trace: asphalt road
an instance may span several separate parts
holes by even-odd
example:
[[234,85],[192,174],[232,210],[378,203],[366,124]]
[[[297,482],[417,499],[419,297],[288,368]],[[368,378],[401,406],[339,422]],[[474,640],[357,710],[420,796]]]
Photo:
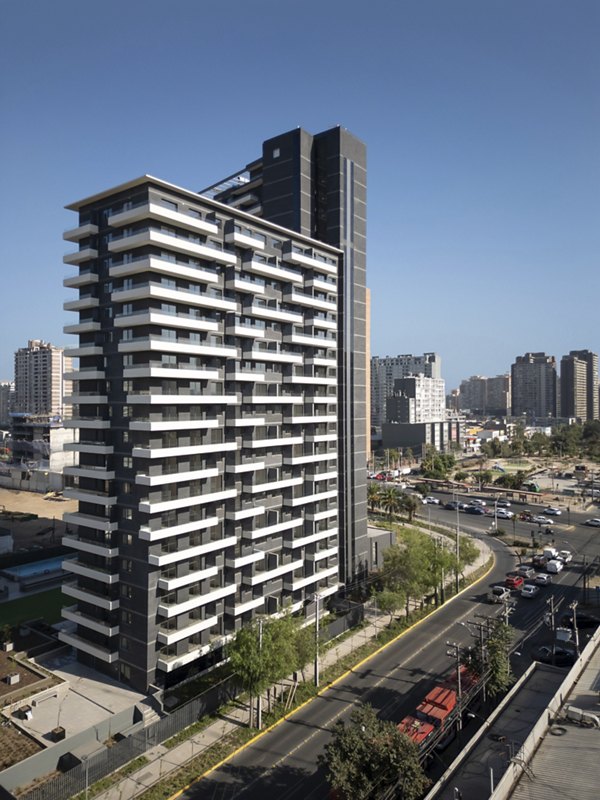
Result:
[[[503,582],[506,573],[516,566],[516,559],[511,549],[485,534],[478,534],[484,536],[495,551],[497,561],[493,572],[483,581],[441,609],[359,669],[353,672],[251,746],[244,749],[220,768],[190,787],[184,794],[184,798],[215,800],[276,798],[280,800],[316,800],[328,796],[324,773],[317,767],[317,759],[329,739],[332,726],[339,719],[347,719],[356,703],[370,703],[382,718],[398,721],[414,709],[432,685],[453,666],[446,653],[446,640],[465,644],[474,643],[469,627],[458,624],[475,619],[477,614],[494,615],[499,609],[486,602],[488,586]],[[521,672],[530,662],[529,650],[535,645],[548,639],[549,633],[543,622],[547,599],[552,593],[557,601],[563,596],[563,609],[575,594],[574,586],[581,573],[576,561],[572,568],[564,571],[534,599],[515,598],[515,606],[510,622],[525,639],[518,645],[520,654],[514,657],[514,671]],[[600,531],[583,527],[578,533],[576,551],[583,552],[600,551]],[[489,518],[461,515],[461,526],[472,530],[489,528]],[[553,526],[574,545],[575,536],[567,525]],[[452,514],[432,505],[431,518]]]

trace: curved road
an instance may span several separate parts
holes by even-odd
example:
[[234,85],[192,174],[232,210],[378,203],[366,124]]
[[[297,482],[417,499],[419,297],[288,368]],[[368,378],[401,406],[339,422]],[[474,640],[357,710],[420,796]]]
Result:
[[[486,578],[444,606],[358,669],[348,674],[288,719],[239,752],[221,767],[192,785],[181,796],[189,800],[219,800],[276,798],[280,800],[322,800],[328,793],[324,772],[317,767],[317,759],[329,739],[332,726],[339,719],[347,719],[356,703],[370,703],[382,718],[397,721],[413,710],[436,680],[451,668],[452,662],[446,654],[446,641],[450,639],[462,644],[471,644],[473,640],[466,628],[459,625],[477,614],[493,615],[499,610],[485,602],[489,585],[503,582],[506,573],[515,567],[516,559],[511,550],[483,533],[490,526],[490,518],[460,514],[461,531],[467,529],[474,535],[484,537],[495,553],[496,562],[492,571]],[[573,597],[580,569],[575,565],[554,578],[553,585],[542,590],[536,599],[517,599],[510,623],[521,632],[541,626],[541,637],[547,636],[543,623],[547,597],[551,594],[558,598],[564,595],[567,601]],[[575,553],[600,554],[600,530],[580,527],[577,537],[573,537],[573,527],[560,523],[553,526],[557,544],[562,549],[569,546],[562,543],[567,536]],[[428,506],[429,517],[451,524],[456,516],[438,506]],[[531,643],[524,643],[514,668],[523,668],[531,661],[525,651]],[[527,523],[516,523],[529,531],[532,526]]]

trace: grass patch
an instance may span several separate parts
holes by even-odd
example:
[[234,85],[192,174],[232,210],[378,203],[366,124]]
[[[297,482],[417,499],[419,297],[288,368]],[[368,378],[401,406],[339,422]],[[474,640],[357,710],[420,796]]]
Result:
[[8,624],[12,626],[17,626],[21,623],[30,620],[43,618],[49,624],[54,624],[62,619],[61,610],[63,606],[67,604],[67,599],[62,593],[60,587],[3,603],[1,607],[1,614],[2,624]]

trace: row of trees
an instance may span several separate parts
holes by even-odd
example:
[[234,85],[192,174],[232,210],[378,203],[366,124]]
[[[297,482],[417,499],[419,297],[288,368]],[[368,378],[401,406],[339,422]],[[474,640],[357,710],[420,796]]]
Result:
[[248,693],[250,700],[249,727],[254,725],[254,700],[256,700],[256,726],[260,729],[261,725],[262,697],[267,688],[281,680],[294,671],[300,671],[304,680],[304,667],[315,658],[316,651],[315,626],[302,626],[302,620],[286,614],[280,617],[257,621],[240,629],[228,649],[230,663],[244,691]]
[[600,461],[600,420],[588,421],[583,424],[561,425],[554,427],[550,436],[537,432],[526,438],[523,426],[518,426],[513,437],[510,442],[503,442],[493,439],[483,444],[480,451],[490,458],[507,457],[524,455],[558,457],[587,457]]
[[411,522],[421,504],[418,498],[414,495],[410,495],[400,490],[394,486],[388,486],[382,487],[374,483],[369,483],[367,490],[367,502],[371,511],[382,510],[391,519],[401,513],[405,513]]
[[382,612],[390,615],[390,626],[394,615],[404,606],[408,614],[411,600],[419,600],[425,596],[432,594],[438,604],[447,576],[454,574],[459,575],[465,567],[475,561],[479,552],[469,537],[461,537],[458,559],[453,542],[448,541],[448,546],[444,546],[446,540],[434,538],[425,533],[407,528],[400,528],[397,534],[397,542],[385,551],[383,557],[383,568],[378,578],[379,590],[376,596],[377,605]]

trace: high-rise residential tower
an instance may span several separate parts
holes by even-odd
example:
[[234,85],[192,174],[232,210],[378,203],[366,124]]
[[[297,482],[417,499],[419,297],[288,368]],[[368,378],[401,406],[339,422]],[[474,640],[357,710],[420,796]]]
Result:
[[517,356],[515,362],[511,367],[512,401],[512,415],[517,417],[524,416],[533,419],[543,419],[556,417],[557,407],[557,384],[556,361],[554,356],[548,356],[544,353],[527,353],[523,356]]
[[79,336],[73,426],[79,429],[79,465],[65,470],[72,482],[65,494],[79,501],[79,512],[65,515],[72,532],[63,540],[78,556],[64,564],[75,580],[62,588],[74,603],[62,612],[73,628],[61,632],[60,639],[76,648],[81,659],[143,690],[154,684],[170,684],[219,660],[223,643],[254,616],[286,608],[300,612],[337,591],[340,571],[338,533],[342,518],[338,477],[347,451],[340,451],[340,425],[347,424],[348,409],[341,411],[349,386],[338,390],[340,369],[346,369],[343,315],[342,283],[347,287],[344,250],[148,175],[69,205],[79,216],[77,226],[64,235],[79,248],[64,260],[78,269],[64,284],[80,293],[69,305],[80,317],[66,330]]
[[394,381],[398,379],[418,375],[422,375],[429,378],[441,379],[441,357],[435,353],[424,353],[421,357],[407,354],[390,357],[389,356],[381,357],[375,356],[371,358],[371,424],[373,428],[379,429],[386,420],[386,400],[394,393]]
[[366,151],[364,144],[341,126],[313,135],[299,127],[263,142],[261,156],[240,171],[202,191],[222,202],[341,249],[343,254],[338,282],[338,323],[339,327],[338,376],[340,525],[340,566],[342,579],[348,586],[366,577],[368,548],[367,535],[366,475],[368,422],[366,412]]
[[64,381],[64,374],[71,369],[71,358],[65,354],[64,349],[40,340],[30,340],[27,346],[16,351],[14,360],[15,370],[13,411],[35,415],[65,415],[65,396],[69,394],[71,389],[71,381]]
[[582,421],[595,420],[600,419],[600,413],[598,401],[598,355],[588,350],[575,350],[564,356],[561,360],[561,416],[566,417],[575,417]]

